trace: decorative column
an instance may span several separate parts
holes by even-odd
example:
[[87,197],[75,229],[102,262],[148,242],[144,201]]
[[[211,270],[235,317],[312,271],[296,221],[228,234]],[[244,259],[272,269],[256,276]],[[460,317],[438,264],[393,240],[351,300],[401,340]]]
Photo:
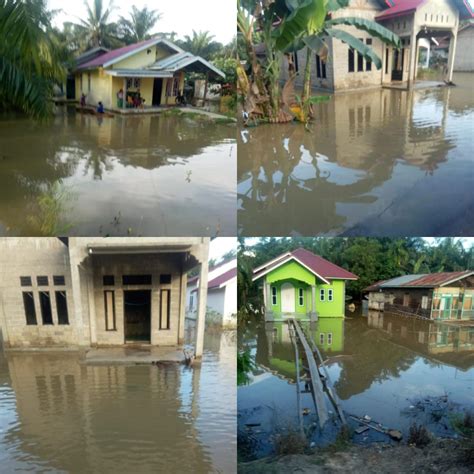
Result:
[[196,332],[195,355],[196,359],[202,358],[203,350],[205,323],[207,304],[208,276],[208,267],[207,252],[205,252],[200,268],[198,295],[198,309],[196,323]]
[[273,321],[272,301],[271,288],[270,283],[267,282],[266,277],[265,280],[264,286],[265,302],[265,320],[272,321]]
[[408,88],[412,87],[416,79],[416,68],[417,46],[417,30],[413,26],[412,34],[410,38],[410,47],[409,66],[408,81],[407,79],[408,84]]
[[313,321],[315,321],[318,319],[316,309],[316,287],[315,285],[311,285],[311,294],[312,296],[311,301],[312,305],[311,318],[309,318]]
[[454,63],[456,50],[457,40],[457,27],[458,25],[456,23],[456,28],[452,31],[450,40],[448,58],[448,67],[446,79],[447,83],[452,82]]
[[180,310],[179,319],[178,340],[178,344],[183,344],[184,342],[185,325],[186,311],[186,298],[187,278],[187,274],[184,270],[181,275],[180,288]]
[[127,79],[128,78],[124,77],[123,82],[123,100],[122,107],[125,111],[126,108],[127,100]]

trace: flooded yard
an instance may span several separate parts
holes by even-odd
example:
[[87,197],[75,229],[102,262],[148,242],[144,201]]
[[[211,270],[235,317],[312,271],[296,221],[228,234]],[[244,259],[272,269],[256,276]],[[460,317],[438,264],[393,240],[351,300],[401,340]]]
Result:
[[[422,424],[437,437],[458,438],[459,434],[454,427],[455,421],[467,411],[474,411],[474,325],[444,324],[374,312],[367,315],[348,314],[345,318],[320,318],[317,323],[304,323],[321,351],[333,386],[351,428],[356,429],[360,426],[350,415],[361,418],[365,416],[384,427],[400,431],[405,441],[412,423]],[[274,322],[247,329],[241,339],[241,347],[249,350],[256,365],[249,377],[250,384],[238,387],[238,412],[239,454],[243,460],[263,457],[275,453],[274,437],[295,430],[298,425],[296,386],[295,354],[286,323]],[[319,446],[333,443],[341,427],[337,422],[334,408],[327,404],[332,415],[322,432],[317,426],[317,416],[310,392],[303,388],[305,384],[301,382],[301,408],[305,432],[309,434],[308,445]],[[370,444],[374,442],[395,443],[389,436],[372,429],[351,436],[355,444]]]
[[0,116],[0,235],[75,235],[196,236],[235,235],[235,197],[236,154],[235,125],[214,122],[201,117],[169,116],[98,117],[74,112],[73,108],[59,107],[56,116],[48,123],[40,124],[18,116]]
[[147,365],[90,366],[85,364],[77,353],[0,353],[0,463],[2,472],[24,471],[45,472],[200,472],[236,472],[236,446],[235,331],[206,334],[202,366],[190,368],[177,364],[155,366]]
[[301,124],[263,125],[242,130],[238,143],[238,211],[239,233],[246,236],[267,235],[373,235],[454,236],[471,235],[474,230],[474,148],[472,142],[474,114],[474,74],[460,72],[453,77],[457,87],[441,87],[408,91],[380,89],[333,95],[330,101],[317,105],[315,121],[307,129]]

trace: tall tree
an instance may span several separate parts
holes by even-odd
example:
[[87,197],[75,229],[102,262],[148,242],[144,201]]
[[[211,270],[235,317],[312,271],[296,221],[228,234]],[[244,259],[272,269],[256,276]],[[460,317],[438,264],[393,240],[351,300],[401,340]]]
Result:
[[83,1],[86,8],[86,19],[80,19],[80,23],[73,25],[76,31],[83,50],[101,46],[108,48],[114,48],[119,46],[123,43],[118,39],[118,28],[117,24],[110,21],[110,17],[114,8],[113,0],[107,5],[101,0],[92,0],[90,4],[85,0]]
[[156,10],[149,9],[146,6],[140,10],[133,4],[129,19],[121,16],[119,22],[119,31],[125,42],[130,43],[139,42],[150,38],[150,32],[158,21],[163,15]]
[[179,42],[180,46],[187,51],[195,55],[200,56],[206,59],[211,59],[212,56],[220,50],[222,49],[222,44],[213,40],[214,36],[208,31],[197,31],[193,30],[192,36],[186,35],[184,41]]
[[51,101],[54,85],[62,82],[65,78],[66,72],[61,60],[61,51],[54,35],[52,35],[51,19],[53,13],[47,10],[46,0],[26,0],[22,1],[8,0],[0,0],[0,108],[17,108],[36,118],[44,118],[51,114],[53,106]]

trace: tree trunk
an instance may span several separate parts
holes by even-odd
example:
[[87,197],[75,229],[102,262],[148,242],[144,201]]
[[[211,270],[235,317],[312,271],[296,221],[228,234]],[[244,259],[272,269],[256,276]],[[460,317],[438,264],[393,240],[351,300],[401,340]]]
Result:
[[306,100],[310,97],[311,93],[311,70],[312,52],[310,48],[307,48],[306,57],[306,63],[304,77],[304,81],[302,99],[303,104],[305,104]]

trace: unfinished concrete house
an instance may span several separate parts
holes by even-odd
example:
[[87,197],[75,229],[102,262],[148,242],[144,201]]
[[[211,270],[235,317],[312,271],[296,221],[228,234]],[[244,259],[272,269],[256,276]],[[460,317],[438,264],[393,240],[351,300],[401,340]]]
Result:
[[0,238],[0,323],[5,348],[72,347],[96,347],[119,346],[131,343],[147,344],[153,346],[175,346],[183,344],[185,316],[187,272],[200,264],[200,303],[197,314],[196,356],[202,354],[206,304],[209,238],[66,238]]

